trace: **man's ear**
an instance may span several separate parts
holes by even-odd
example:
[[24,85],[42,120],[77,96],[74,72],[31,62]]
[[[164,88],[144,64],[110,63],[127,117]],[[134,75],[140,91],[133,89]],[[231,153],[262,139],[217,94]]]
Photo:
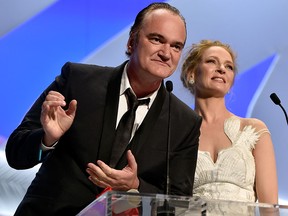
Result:
[[128,53],[132,54],[131,53],[133,52],[134,40],[132,37],[130,37],[127,43],[127,49]]

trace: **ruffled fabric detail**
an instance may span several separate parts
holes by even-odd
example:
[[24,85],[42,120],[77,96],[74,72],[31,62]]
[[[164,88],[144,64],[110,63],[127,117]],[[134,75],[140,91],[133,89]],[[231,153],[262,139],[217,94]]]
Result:
[[194,196],[199,196],[206,199],[217,199],[247,202],[255,202],[256,198],[254,190],[255,174],[255,163],[252,151],[254,148],[262,133],[269,132],[268,129],[257,131],[253,124],[247,125],[241,130],[241,119],[233,115],[224,122],[224,131],[231,142],[231,147],[221,150],[218,154],[216,162],[214,164],[209,152],[202,151],[198,151],[197,169],[196,167],[194,186],[193,192]]

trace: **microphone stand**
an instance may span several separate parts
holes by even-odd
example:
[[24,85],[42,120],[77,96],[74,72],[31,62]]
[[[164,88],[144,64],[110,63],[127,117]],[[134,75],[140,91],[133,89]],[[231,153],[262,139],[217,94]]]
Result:
[[287,126],[288,124],[288,117],[286,112],[284,108],[280,103],[279,105],[280,107],[284,113],[286,120]]
[[272,93],[270,96],[271,99],[277,106],[278,104],[284,113],[286,120],[287,126],[288,124],[288,117],[286,111],[282,105],[281,106],[281,101],[277,95],[275,94],[277,93]]
[[[166,88],[169,94],[168,114],[168,131],[167,140],[166,159],[166,183],[165,194],[168,195],[170,194],[170,143],[171,129],[170,125],[171,125],[170,121],[171,115],[171,93],[173,89],[173,84],[171,81],[167,81],[166,84]],[[175,207],[169,205],[169,202],[166,197],[164,201],[163,206],[158,206],[157,209],[157,216],[175,216]]]

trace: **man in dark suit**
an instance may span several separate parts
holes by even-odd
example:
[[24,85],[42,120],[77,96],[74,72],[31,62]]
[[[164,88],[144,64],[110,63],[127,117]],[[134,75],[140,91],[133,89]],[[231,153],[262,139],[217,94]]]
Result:
[[[61,74],[55,80],[40,96],[25,116],[22,122],[10,136],[6,146],[6,154],[9,165],[17,169],[29,169],[42,161],[42,165],[22,201],[18,207],[15,215],[74,215],[90,203],[107,187],[121,191],[136,189],[143,193],[165,193],[166,177],[166,155],[168,131],[168,121],[170,121],[171,140],[170,153],[170,194],[191,196],[197,156],[201,119],[197,114],[171,93],[170,97],[164,86],[163,81],[175,71],[186,40],[186,22],[177,9],[166,3],[153,3],[139,12],[131,29],[126,53],[129,57],[128,61],[115,68],[83,64],[67,63],[63,66]],[[114,144],[115,130],[122,115],[128,110],[127,99],[124,93],[129,87],[137,98],[149,98],[151,102],[138,107],[130,141],[124,152],[112,163],[111,155],[116,144]]]

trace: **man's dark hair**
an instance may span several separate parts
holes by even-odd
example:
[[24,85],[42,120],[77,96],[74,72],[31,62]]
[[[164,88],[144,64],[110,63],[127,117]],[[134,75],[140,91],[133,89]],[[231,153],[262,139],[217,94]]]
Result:
[[[137,15],[135,19],[134,23],[131,28],[129,34],[129,38],[133,38],[133,39],[136,43],[138,40],[139,32],[142,27],[143,21],[145,18],[145,16],[155,10],[162,9],[168,10],[169,11],[176,15],[177,15],[183,20],[185,27],[186,32],[187,34],[186,23],[185,19],[182,15],[178,9],[171,5],[167,3],[161,3],[163,2],[159,3],[152,3],[140,11]],[[126,51],[126,55],[129,56],[132,54],[127,50]]]

